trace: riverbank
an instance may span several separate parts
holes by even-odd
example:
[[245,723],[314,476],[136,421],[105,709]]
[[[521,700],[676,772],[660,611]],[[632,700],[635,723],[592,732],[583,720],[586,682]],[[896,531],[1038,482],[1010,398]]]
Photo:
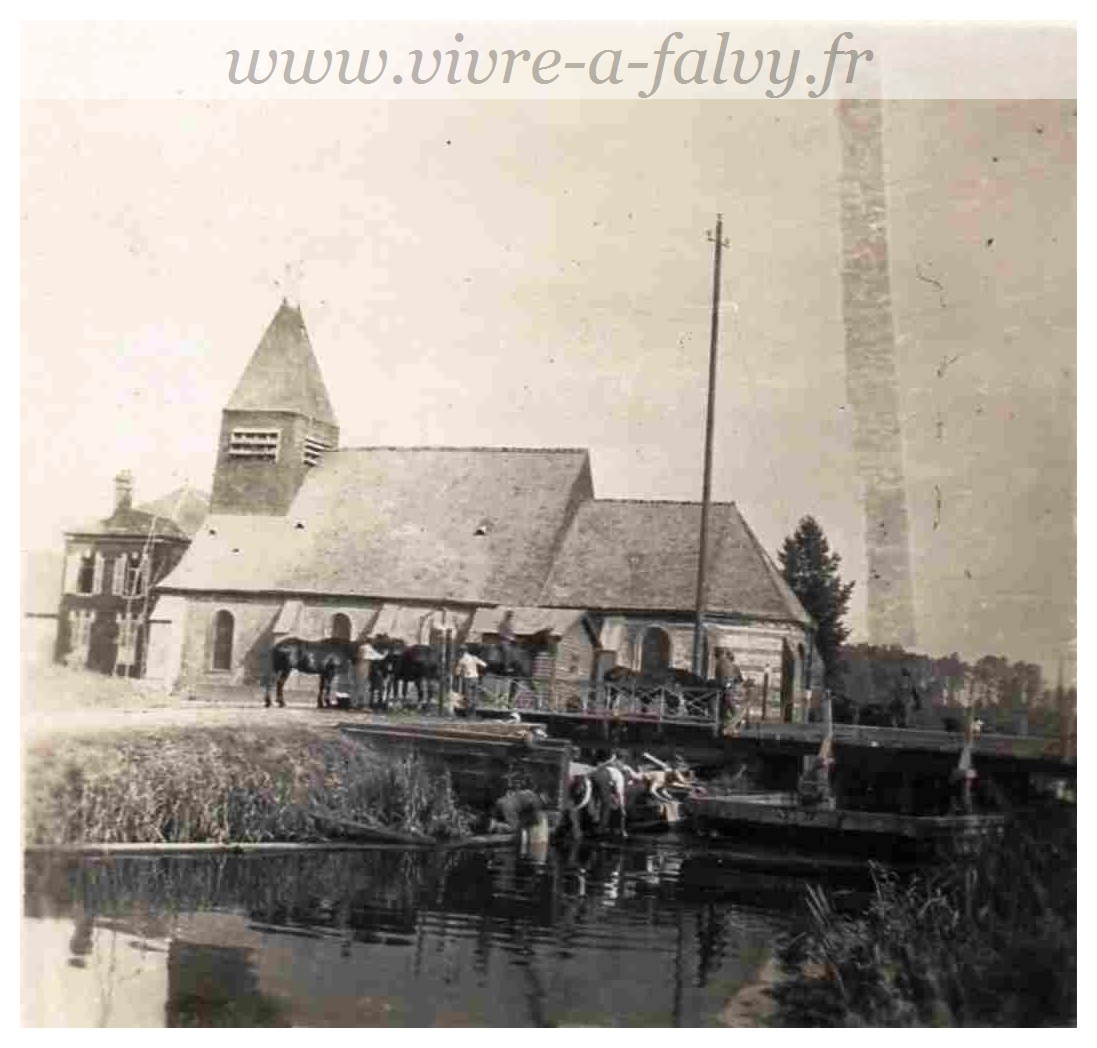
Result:
[[470,834],[473,815],[458,804],[448,777],[413,759],[392,760],[326,726],[286,721],[255,724],[136,725],[79,734],[68,731],[29,739],[24,752],[24,844],[33,847],[119,843],[240,843],[321,841],[340,837],[340,824],[443,839]]
[[778,952],[784,975],[773,991],[777,1004],[774,1026],[1073,1026],[1077,1020],[1077,867],[1076,810],[1074,805],[1048,802],[1036,809],[1010,813],[1003,838],[984,849],[974,862],[960,862],[907,879],[882,867],[874,868],[874,893],[867,908],[857,913],[842,913],[831,895],[815,886],[806,888],[807,919]]

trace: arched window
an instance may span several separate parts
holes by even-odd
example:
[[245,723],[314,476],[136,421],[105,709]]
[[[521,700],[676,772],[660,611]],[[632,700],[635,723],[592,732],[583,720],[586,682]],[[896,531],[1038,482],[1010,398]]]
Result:
[[330,636],[335,639],[347,641],[351,640],[351,622],[348,616],[342,613],[337,613],[332,617],[330,629]]
[[643,637],[641,648],[641,658],[640,673],[646,675],[658,675],[666,671],[670,667],[671,645],[670,638],[666,631],[657,627],[647,629]]
[[213,670],[231,670],[232,662],[234,635],[234,616],[228,610],[219,610],[216,615],[214,621],[213,654]]

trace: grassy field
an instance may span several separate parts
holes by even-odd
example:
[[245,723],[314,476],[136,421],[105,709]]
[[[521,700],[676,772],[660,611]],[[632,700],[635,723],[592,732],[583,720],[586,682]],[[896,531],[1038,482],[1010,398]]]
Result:
[[468,833],[471,816],[457,805],[448,776],[433,773],[415,760],[389,760],[331,729],[292,722],[250,725],[162,727],[55,737],[30,743],[24,753],[24,840],[27,845],[127,842],[223,842],[310,841],[326,839],[315,815],[441,838]]

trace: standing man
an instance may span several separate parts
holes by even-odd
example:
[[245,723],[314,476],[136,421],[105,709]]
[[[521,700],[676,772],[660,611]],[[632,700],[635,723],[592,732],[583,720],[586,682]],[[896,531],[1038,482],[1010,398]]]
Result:
[[743,680],[743,676],[731,650],[720,646],[715,652],[715,676],[720,696],[722,722],[726,725],[733,719],[736,712],[738,692]]
[[465,701],[466,710],[470,716],[475,714],[477,696],[479,687],[478,682],[481,671],[487,668],[486,662],[468,651],[467,645],[462,645],[455,669],[455,673],[458,679],[461,693]]

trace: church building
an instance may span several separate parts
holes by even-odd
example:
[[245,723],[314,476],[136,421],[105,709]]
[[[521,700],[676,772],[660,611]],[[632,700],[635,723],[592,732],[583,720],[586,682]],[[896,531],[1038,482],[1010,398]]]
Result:
[[[177,566],[157,586],[147,673],[169,687],[195,693],[225,685],[259,686],[270,646],[283,636],[361,638],[382,633],[425,644],[447,629],[470,641],[496,634],[505,615],[519,636],[548,628],[555,642],[536,673],[559,686],[590,681],[614,664],[647,671],[690,666],[701,509],[700,503],[596,499],[588,450],[575,448],[345,446],[300,309],[282,301],[223,411],[209,513]],[[768,717],[792,718],[822,666],[812,656],[812,622],[734,505],[711,506],[706,641],[710,660],[716,646],[730,647]]]

